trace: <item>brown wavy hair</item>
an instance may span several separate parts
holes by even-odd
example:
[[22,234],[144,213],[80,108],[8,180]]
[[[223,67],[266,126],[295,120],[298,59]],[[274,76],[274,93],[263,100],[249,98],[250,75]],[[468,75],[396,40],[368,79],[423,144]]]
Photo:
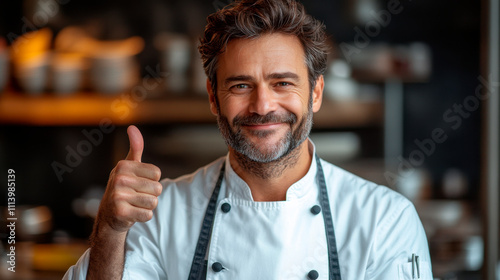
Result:
[[217,84],[217,78],[216,73],[218,65],[218,56],[224,52],[229,41],[238,38],[257,38],[263,34],[279,33],[296,36],[300,41],[305,51],[305,62],[308,69],[308,77],[311,90],[315,87],[316,79],[326,71],[327,56],[328,50],[327,38],[324,24],[315,19],[306,13],[303,5],[293,0],[240,0],[233,3],[207,17],[207,24],[203,35],[200,39],[199,51],[202,59],[205,72],[212,85],[212,89],[216,94]]

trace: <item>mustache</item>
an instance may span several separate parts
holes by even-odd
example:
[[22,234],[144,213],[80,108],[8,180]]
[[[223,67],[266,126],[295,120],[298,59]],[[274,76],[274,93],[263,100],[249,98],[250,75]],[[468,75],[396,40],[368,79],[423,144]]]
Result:
[[289,112],[282,114],[278,114],[271,112],[265,115],[254,114],[247,116],[236,116],[233,120],[233,126],[256,125],[261,125],[271,123],[286,123],[291,125],[297,123],[297,117],[294,113]]

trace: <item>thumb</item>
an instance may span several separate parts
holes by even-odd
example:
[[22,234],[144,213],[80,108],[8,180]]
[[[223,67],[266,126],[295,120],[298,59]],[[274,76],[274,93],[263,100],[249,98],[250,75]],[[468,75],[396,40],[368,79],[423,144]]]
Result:
[[128,127],[127,132],[129,139],[130,147],[129,152],[126,158],[126,160],[130,160],[134,161],[141,162],[142,155],[144,147],[144,141],[142,135],[140,131],[136,126],[132,125]]

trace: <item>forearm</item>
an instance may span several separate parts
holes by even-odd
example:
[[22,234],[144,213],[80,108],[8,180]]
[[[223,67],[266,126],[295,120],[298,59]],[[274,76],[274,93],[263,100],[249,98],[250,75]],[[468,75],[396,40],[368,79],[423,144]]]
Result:
[[122,279],[125,257],[125,241],[127,232],[117,232],[109,227],[105,226],[102,227],[96,226],[91,238],[91,246],[89,264],[87,279],[91,280],[98,279]]
[[123,274],[125,258],[125,243],[128,230],[137,222],[145,222],[151,219],[158,202],[158,198],[163,188],[159,181],[161,177],[161,172],[159,168],[151,164],[142,163],[141,159],[144,146],[142,135],[136,127],[130,126],[127,131],[130,142],[130,151],[125,160],[120,160],[110,174],[107,187],[100,204],[99,209],[91,238],[91,244],[87,274],[87,279],[121,279]]

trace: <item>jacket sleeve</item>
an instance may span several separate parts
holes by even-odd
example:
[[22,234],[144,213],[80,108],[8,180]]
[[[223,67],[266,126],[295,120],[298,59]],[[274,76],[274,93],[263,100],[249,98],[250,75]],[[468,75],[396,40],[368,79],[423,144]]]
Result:
[[125,259],[123,275],[123,279],[139,280],[160,279],[168,279],[165,269],[164,270],[165,265],[162,260],[164,260],[159,239],[159,228],[158,209],[156,209],[152,220],[145,223],[135,223],[130,229],[127,236],[125,247]]
[[[384,214],[377,227],[376,235],[370,251],[370,257],[367,272],[367,279],[376,280],[396,279],[401,280],[411,279],[432,280],[432,273],[430,255],[426,235],[418,215],[413,205],[404,197],[398,195],[399,197],[395,207],[390,207]],[[412,256],[414,253],[419,258],[418,269],[414,269],[412,263]]]
[[80,258],[77,263],[69,268],[65,274],[63,278],[63,280],[84,280],[86,279],[89,261],[90,249],[87,249],[87,250]]
[[[160,250],[155,242],[156,238],[154,232],[155,227],[154,220],[147,223],[137,223],[132,226],[127,236],[125,251],[125,259],[122,279],[144,280],[155,279],[168,279],[162,265],[160,263]],[[70,267],[64,276],[63,280],[86,280],[89,263],[90,249],[88,249],[80,258],[76,264]]]

